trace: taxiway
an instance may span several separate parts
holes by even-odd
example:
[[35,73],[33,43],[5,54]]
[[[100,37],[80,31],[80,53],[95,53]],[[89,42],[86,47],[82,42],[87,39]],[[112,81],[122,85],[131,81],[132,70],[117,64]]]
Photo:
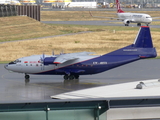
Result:
[[[42,23],[51,24],[61,24],[76,25],[91,25],[106,26],[124,26],[124,25],[122,21],[110,20],[97,20],[93,21],[42,21]],[[152,25],[152,22],[151,25],[148,25],[152,28],[160,28],[160,25]],[[128,26],[126,27],[137,27],[137,24],[133,23],[129,23],[131,24]],[[153,20],[156,21],[160,21],[160,20]],[[144,25],[145,27],[145,24],[141,24]]]

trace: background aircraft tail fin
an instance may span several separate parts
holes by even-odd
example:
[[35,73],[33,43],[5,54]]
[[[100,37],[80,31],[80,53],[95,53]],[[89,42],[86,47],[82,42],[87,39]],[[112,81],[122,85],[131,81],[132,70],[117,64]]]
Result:
[[120,5],[119,0],[116,0],[117,9],[117,13],[123,13],[125,12],[121,9]]
[[157,56],[157,54],[156,50],[153,46],[152,39],[150,31],[150,28],[147,26],[141,26],[140,30],[139,31],[133,44],[117,50],[107,54],[105,55],[125,55],[129,56],[127,55],[138,56],[140,58],[152,58]]

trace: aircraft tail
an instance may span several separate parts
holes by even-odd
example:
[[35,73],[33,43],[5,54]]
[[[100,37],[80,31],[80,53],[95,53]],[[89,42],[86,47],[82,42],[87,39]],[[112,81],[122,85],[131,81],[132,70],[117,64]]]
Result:
[[117,13],[123,13],[125,12],[121,9],[120,5],[119,0],[116,0],[117,9]]
[[117,50],[112,52],[106,55],[126,55],[137,56],[139,58],[153,58],[157,56],[157,54],[156,50],[153,46],[152,39],[150,31],[150,28],[147,26],[141,26],[141,27],[137,35],[133,44]]

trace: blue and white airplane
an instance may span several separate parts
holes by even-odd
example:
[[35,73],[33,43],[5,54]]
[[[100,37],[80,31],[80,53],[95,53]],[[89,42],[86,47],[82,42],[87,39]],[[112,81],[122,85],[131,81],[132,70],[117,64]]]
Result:
[[110,53],[99,56],[91,55],[89,55],[93,53],[89,52],[86,52],[72,53],[56,55],[35,55],[27,57],[20,58],[6,65],[5,66],[6,69],[11,71],[20,73],[24,73],[26,79],[29,79],[29,74],[48,75],[64,75],[64,80],[67,80],[78,79],[80,75],[90,75],[100,73],[119,66],[142,59],[147,58],[153,58],[157,56],[156,49],[153,47],[152,40],[150,32],[150,28],[147,26],[142,26],[139,31],[136,38],[135,39],[134,43],[130,45],[112,52]]

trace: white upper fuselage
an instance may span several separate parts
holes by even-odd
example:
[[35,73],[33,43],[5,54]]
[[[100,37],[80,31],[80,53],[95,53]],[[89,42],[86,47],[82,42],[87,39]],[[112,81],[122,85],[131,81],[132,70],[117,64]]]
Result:
[[144,23],[148,24],[152,22],[152,17],[150,15],[141,13],[117,13],[117,17],[118,16],[120,20],[125,21],[125,20],[130,22],[137,23]]
[[[40,60],[42,56],[43,55],[35,55],[31,56],[20,58],[16,60],[10,64],[6,65],[5,68],[11,71],[21,73],[33,74],[45,72],[47,71],[59,69],[70,65],[84,61],[98,57],[98,56],[91,55],[81,56],[80,59],[78,59],[74,61],[68,61],[64,63],[55,65],[57,64],[44,65]],[[51,56],[45,55],[45,57],[53,57],[57,58],[57,56]]]

